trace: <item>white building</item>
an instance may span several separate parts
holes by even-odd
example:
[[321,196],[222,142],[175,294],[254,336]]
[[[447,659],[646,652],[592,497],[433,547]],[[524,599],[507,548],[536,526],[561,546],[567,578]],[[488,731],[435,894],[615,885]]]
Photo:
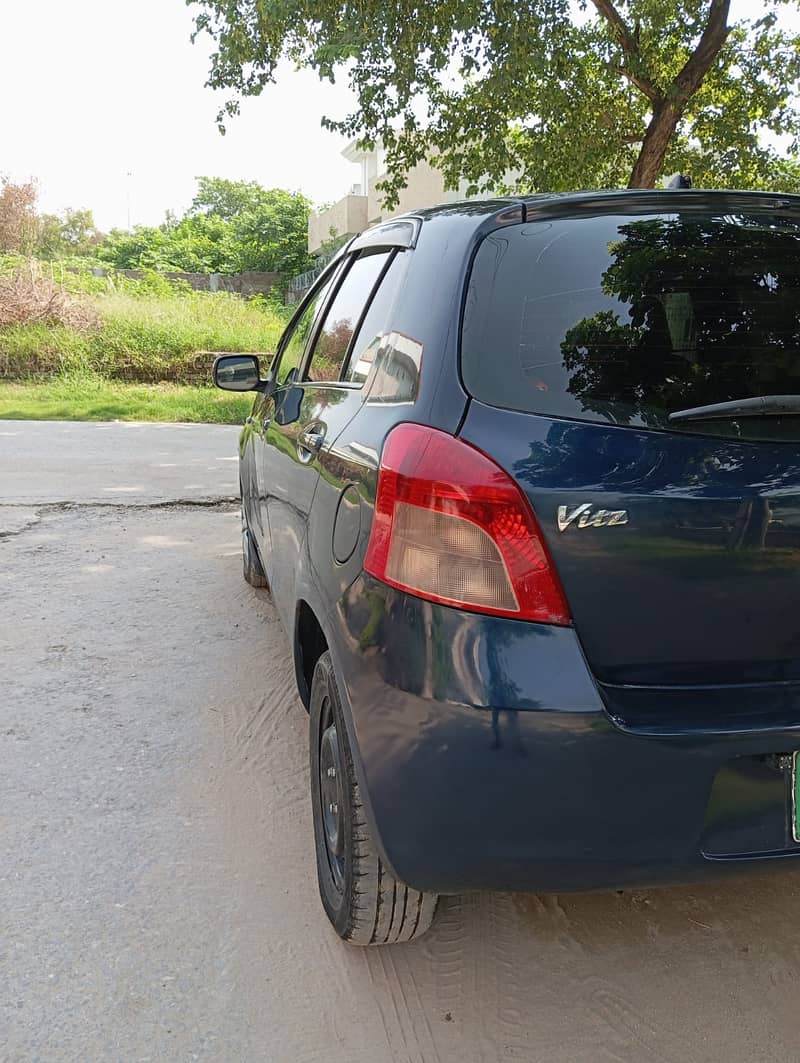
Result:
[[442,173],[427,162],[418,163],[408,174],[406,186],[400,193],[398,205],[390,211],[383,208],[380,194],[375,187],[385,174],[385,153],[380,145],[371,151],[363,151],[353,140],[342,152],[343,157],[359,168],[357,177],[347,195],[325,210],[310,215],[308,226],[308,248],[311,255],[319,255],[334,239],[339,243],[361,232],[371,224],[420,208],[472,198],[466,195],[467,182],[463,180],[457,190],[446,190]]

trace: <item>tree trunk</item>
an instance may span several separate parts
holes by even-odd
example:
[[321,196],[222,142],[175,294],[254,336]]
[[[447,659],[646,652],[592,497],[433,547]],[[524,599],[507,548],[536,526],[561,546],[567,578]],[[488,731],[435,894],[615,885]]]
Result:
[[661,172],[664,160],[672,137],[676,129],[682,112],[673,104],[663,100],[654,106],[653,115],[645,135],[640,152],[628,183],[628,188],[653,188]]
[[628,188],[653,188],[660,173],[670,142],[688,102],[699,89],[706,74],[716,60],[730,32],[727,22],[731,0],[710,0],[707,22],[696,47],[682,69],[665,92],[659,89],[657,82],[642,73],[642,58],[637,34],[632,32],[614,5],[614,0],[593,0],[596,8],[609,24],[621,48],[625,60],[621,73],[647,97],[652,106],[652,118],[645,135],[640,153],[631,175]]

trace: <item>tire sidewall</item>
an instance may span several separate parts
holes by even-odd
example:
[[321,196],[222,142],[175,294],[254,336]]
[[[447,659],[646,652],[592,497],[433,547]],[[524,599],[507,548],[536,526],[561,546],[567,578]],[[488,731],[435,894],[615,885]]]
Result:
[[248,580],[259,574],[258,567],[255,562],[254,555],[254,549],[252,539],[252,534],[246,524],[246,518],[242,533],[242,543],[243,565],[245,576]]
[[248,509],[244,494],[242,494],[240,512],[242,536],[242,552],[243,574],[246,582],[255,587],[267,587],[267,582],[263,565],[256,549],[252,533],[249,526],[249,520]]
[[[309,734],[310,782],[316,858],[320,895],[327,915],[339,935],[345,938],[350,927],[354,884],[353,808],[350,758],[346,743],[345,725],[329,651],[326,651],[317,663],[312,681]],[[326,696],[330,699],[339,742],[344,775],[342,782],[342,827],[344,834],[344,880],[342,893],[337,889],[329,863],[322,818],[320,783],[320,746],[322,723],[322,709]]]

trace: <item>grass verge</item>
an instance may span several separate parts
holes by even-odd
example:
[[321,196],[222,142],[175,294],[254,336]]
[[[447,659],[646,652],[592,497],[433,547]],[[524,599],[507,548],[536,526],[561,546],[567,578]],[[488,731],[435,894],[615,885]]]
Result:
[[252,408],[253,396],[226,393],[214,388],[164,384],[128,384],[85,375],[56,377],[43,383],[0,383],[0,419],[77,420],[111,420],[220,423],[241,424]]
[[227,351],[273,352],[287,317],[271,306],[225,293],[192,292],[170,295],[113,291],[91,299],[99,320],[99,328],[80,331],[61,325],[34,323],[8,326],[0,330],[0,376],[15,380],[74,372],[94,372],[108,378],[154,383],[165,380],[177,383],[194,383],[210,374],[211,355],[204,352]]

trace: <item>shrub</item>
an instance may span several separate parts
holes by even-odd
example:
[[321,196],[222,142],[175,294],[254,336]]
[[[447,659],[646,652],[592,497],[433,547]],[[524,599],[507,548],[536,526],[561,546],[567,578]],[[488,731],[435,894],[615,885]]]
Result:
[[35,248],[38,226],[36,211],[38,188],[35,181],[15,184],[6,176],[0,174],[0,252],[30,252]]
[[18,267],[8,276],[0,277],[0,327],[16,325],[58,325],[65,326],[77,332],[86,332],[98,326],[99,320],[95,309],[86,302],[72,296],[48,277],[44,276],[36,263],[32,262],[25,267]]
[[207,293],[177,288],[160,277],[154,282],[112,278],[93,278],[90,271],[79,283],[87,286],[90,278],[103,284],[103,292],[77,300],[62,291],[63,299],[94,309],[98,327],[86,329],[38,320],[0,327],[0,376],[12,381],[40,378],[76,370],[98,372],[103,378],[144,382],[209,383],[212,352],[225,351],[273,352],[285,322],[285,315],[258,301],[249,301],[229,293]]

